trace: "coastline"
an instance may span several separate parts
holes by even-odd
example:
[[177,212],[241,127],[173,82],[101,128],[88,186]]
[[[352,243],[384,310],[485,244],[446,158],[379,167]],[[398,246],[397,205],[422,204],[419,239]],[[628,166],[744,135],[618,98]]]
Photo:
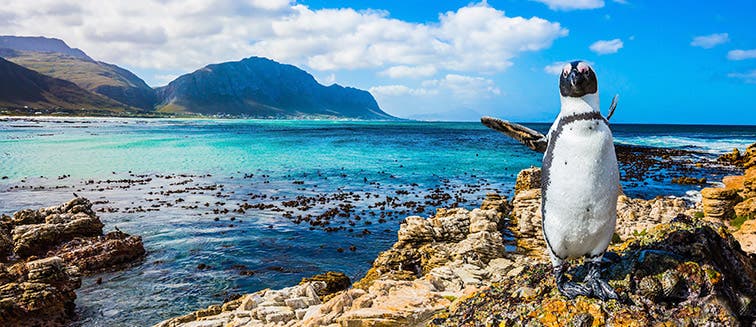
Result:
[[[480,153],[479,143],[489,146],[500,139],[478,132],[476,123],[427,126],[421,134],[442,132],[467,138],[473,135],[467,143],[453,143],[469,150],[464,153],[452,152],[453,157],[473,164],[463,171],[443,173],[435,179],[420,178],[431,173],[410,172],[413,155],[389,165],[381,164],[377,173],[341,169],[342,163],[329,171],[319,164],[316,170],[301,169],[245,170],[236,173],[212,169],[213,177],[180,172],[204,170],[180,169],[173,173],[143,173],[149,166],[130,164],[119,168],[108,164],[100,175],[91,167],[98,162],[87,160],[89,168],[79,171],[66,164],[61,176],[15,164],[23,173],[9,174],[5,205],[14,210],[45,205],[70,198],[71,190],[97,200],[96,210],[101,211],[107,225],[114,224],[124,230],[144,236],[150,253],[146,263],[120,274],[105,274],[102,285],[94,285],[95,279],[85,279],[77,305],[83,318],[82,325],[112,321],[115,325],[138,321],[151,323],[234,297],[237,293],[271,286],[275,289],[295,284],[303,277],[327,271],[340,271],[345,259],[350,261],[348,276],[356,280],[363,276],[378,251],[390,248],[396,239],[397,223],[407,216],[403,204],[418,195],[429,211],[418,214],[424,217],[435,214],[435,208],[450,208],[458,196],[468,201],[457,204],[471,210],[484,200],[467,192],[498,190],[513,199],[514,176],[522,165],[508,171],[499,163],[507,148]],[[335,199],[302,214],[320,215],[320,209],[338,208],[348,200],[357,207],[351,217],[362,216],[354,232],[367,228],[373,233],[368,236],[354,235],[349,231],[325,232],[322,227],[336,227],[349,221],[337,215],[331,217],[331,225],[313,226],[316,230],[307,232],[308,224],[304,221],[302,232],[296,232],[297,211],[290,220],[272,208],[267,212],[246,206],[271,205],[292,212],[283,202],[295,200],[297,195],[305,195],[307,202],[325,197]],[[76,142],[61,147],[74,150],[79,143],[89,148],[103,145],[116,153],[124,148],[111,142],[101,143],[111,129],[101,128],[102,124],[61,123],[38,124],[44,128],[8,128],[22,139],[18,144],[53,144],[59,140]],[[356,131],[381,138],[376,130],[402,131],[423,128],[423,123],[407,128],[388,124],[270,123],[233,125],[238,128],[270,126],[273,131],[291,131],[317,129],[319,134],[344,130],[347,137]],[[695,165],[697,159],[667,151],[646,153],[647,148],[629,149],[642,152],[624,160],[633,164],[650,153],[649,163],[663,160],[665,155],[684,166]],[[663,184],[674,174],[688,174],[683,170],[668,171],[660,166],[644,178],[652,185],[636,187],[636,191]],[[369,207],[378,203],[365,202],[368,193],[390,196],[397,199],[386,204],[386,223],[378,219],[383,209]],[[125,136],[152,125],[161,130],[186,124],[123,124],[119,121],[104,126],[124,126]],[[145,294],[157,286],[174,301],[155,294],[148,303],[133,300],[133,293]],[[280,200],[258,198],[267,190],[285,190]],[[439,204],[433,198],[444,199],[448,196],[425,189],[446,188],[450,202]],[[210,126],[226,129],[230,125],[210,123],[191,124],[193,130]],[[256,248],[273,250],[295,245],[298,251],[268,251],[258,254]],[[113,296],[124,299],[119,306],[98,299]],[[341,193],[352,191],[362,199],[334,198]],[[421,154],[420,160],[438,163],[440,157]],[[197,244],[171,249],[164,246],[178,243]],[[307,237],[296,243],[285,240],[299,235]],[[300,252],[316,256],[306,260],[297,258]],[[257,262],[253,259],[267,256],[273,260]],[[676,186],[677,189],[695,189],[701,186]],[[30,153],[11,147],[13,154]],[[649,198],[665,193],[659,188]],[[363,210],[375,212],[375,217],[363,214]],[[407,190],[409,194],[392,194],[398,190]],[[243,208],[250,213],[240,214],[234,211]],[[250,270],[255,275],[239,277]],[[142,308],[131,314],[129,307]],[[348,189],[337,189],[342,185],[353,185]],[[198,269],[202,263],[213,268]],[[301,248],[302,242],[315,243]],[[169,164],[159,167],[174,170]],[[480,160],[484,157],[496,166]],[[137,225],[155,225],[146,229]],[[93,153],[90,160],[96,160],[98,155]],[[192,189],[211,187],[217,190]],[[445,147],[444,152],[457,149]],[[677,191],[670,194],[685,195]],[[189,292],[191,298],[182,297]],[[382,197],[374,201],[384,202]]]
[[[397,242],[388,250],[380,254],[367,274],[349,288],[319,297],[314,290],[326,288],[328,282],[311,282],[303,280],[300,284],[279,290],[265,290],[244,295],[240,298],[158,323],[154,327],[195,326],[465,326],[539,323],[550,327],[569,323],[587,327],[594,323],[619,325],[650,324],[663,322],[704,324],[749,325],[756,319],[756,247],[749,246],[746,253],[728,230],[729,222],[712,216],[711,205],[706,206],[706,194],[702,202],[688,203],[679,198],[633,199],[622,196],[618,204],[618,232],[607,255],[612,285],[621,293],[622,301],[602,302],[581,297],[574,300],[564,300],[555,289],[539,232],[540,170],[534,168],[520,172],[513,200],[490,193],[479,209],[438,209],[435,215],[427,218],[412,216],[406,218],[399,229]],[[756,165],[745,172],[745,193],[756,191]],[[505,252],[503,232],[514,236],[515,252]],[[572,270],[578,277],[586,272],[579,267]],[[756,236],[756,228],[749,227],[748,237]],[[749,148],[756,159],[756,143]],[[669,309],[664,303],[680,303]]]

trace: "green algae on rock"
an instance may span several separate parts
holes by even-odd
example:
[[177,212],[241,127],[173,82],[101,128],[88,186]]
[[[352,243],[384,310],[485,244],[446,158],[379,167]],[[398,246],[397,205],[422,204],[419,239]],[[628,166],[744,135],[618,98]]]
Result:
[[[756,297],[756,256],[744,253],[737,242],[722,226],[680,215],[671,222],[656,226],[647,233],[615,247],[619,254],[606,256],[612,261],[606,268],[606,274],[622,299],[605,302],[583,297],[567,301],[557,292],[548,264],[542,263],[526,266],[520,275],[493,285],[453,304],[448,311],[436,316],[432,325],[441,326],[531,325],[560,326],[569,325],[594,326],[608,324],[615,326],[680,325],[703,325],[750,326],[756,318],[756,308],[753,301]],[[587,273],[583,267],[577,267],[570,272],[578,278]]]

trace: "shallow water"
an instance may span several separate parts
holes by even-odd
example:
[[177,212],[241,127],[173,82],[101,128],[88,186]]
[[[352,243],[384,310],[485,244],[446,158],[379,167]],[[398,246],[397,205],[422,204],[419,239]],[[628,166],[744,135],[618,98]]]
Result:
[[[148,253],[142,263],[123,271],[85,278],[76,303],[80,318],[77,324],[87,326],[120,326],[147,325],[218,302],[231,294],[292,285],[304,277],[330,270],[342,271],[357,279],[367,270],[377,253],[394,243],[399,222],[409,214],[428,215],[438,206],[477,207],[487,191],[510,195],[518,170],[540,164],[540,155],[476,123],[218,120],[174,120],[53,118],[0,120],[0,177],[0,213],[11,213],[22,208],[48,206],[71,199],[73,192],[94,200],[108,231],[114,228],[143,237]],[[756,127],[637,125],[613,125],[617,143],[671,147],[701,151],[696,156],[710,158],[733,147],[743,148],[756,140]],[[646,198],[666,194],[683,196],[696,186],[671,185],[668,179],[639,185],[622,184],[627,194]],[[282,215],[319,215],[346,203],[354,207],[347,217],[333,216],[325,226],[313,226]],[[282,203],[300,196],[323,199],[305,210],[284,207]],[[245,204],[271,203],[285,211],[251,209],[234,212]],[[388,195],[398,203],[419,202],[423,208],[382,205]],[[699,174],[717,180],[723,172],[702,170]],[[530,127],[545,132],[550,125],[532,123]],[[435,201],[439,194],[447,194],[451,197]],[[104,280],[100,286],[94,283],[99,276]],[[244,271],[255,273],[251,276],[239,274]],[[211,268],[200,269],[201,263]]]

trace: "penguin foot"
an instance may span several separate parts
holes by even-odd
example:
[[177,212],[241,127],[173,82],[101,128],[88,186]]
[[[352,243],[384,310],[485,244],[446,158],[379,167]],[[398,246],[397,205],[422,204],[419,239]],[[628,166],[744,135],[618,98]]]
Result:
[[601,300],[606,301],[610,299],[619,299],[619,298],[615,290],[609,285],[607,281],[601,279],[599,263],[591,263],[590,265],[589,272],[585,279],[585,282],[589,288],[590,287],[592,296]]
[[579,283],[569,281],[565,281],[557,282],[557,287],[562,295],[569,299],[573,299],[580,295],[585,296],[592,296],[593,292],[592,288],[586,285]]

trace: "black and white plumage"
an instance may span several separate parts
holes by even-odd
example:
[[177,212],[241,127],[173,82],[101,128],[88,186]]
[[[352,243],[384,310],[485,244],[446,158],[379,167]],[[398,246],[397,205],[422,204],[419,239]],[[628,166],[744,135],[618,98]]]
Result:
[[[560,79],[561,111],[546,136],[522,126],[488,117],[481,119],[485,125],[511,136],[535,151],[544,153],[542,165],[542,223],[544,236],[555,272],[559,290],[570,299],[580,295],[597,297],[603,300],[618,298],[615,292],[600,276],[600,262],[614,233],[616,220],[616,205],[619,192],[619,174],[612,134],[607,121],[616,107],[616,95],[613,100],[607,118],[601,115],[599,103],[597,78],[592,68],[586,62],[576,61],[564,65]],[[583,257],[589,266],[589,273],[583,283],[570,282],[564,274],[568,266],[566,259]]]

